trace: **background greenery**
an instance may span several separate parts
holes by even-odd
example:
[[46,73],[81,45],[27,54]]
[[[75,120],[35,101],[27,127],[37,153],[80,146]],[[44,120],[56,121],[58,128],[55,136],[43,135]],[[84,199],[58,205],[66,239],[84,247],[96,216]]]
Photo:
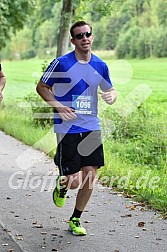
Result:
[[[62,6],[64,2],[71,3],[73,13],[71,22],[81,19],[85,19],[93,25],[93,32],[95,36],[94,49],[113,50],[119,58],[127,57],[132,58],[146,58],[151,56],[160,57],[167,57],[167,1],[161,0],[102,0],[98,1],[92,0],[47,0],[33,0],[29,1],[21,0],[15,0],[14,2],[10,0],[1,0],[0,6],[1,18],[1,42],[0,49],[2,49],[0,57],[8,59],[26,59],[34,57],[47,58],[55,56],[59,32],[62,33],[62,29],[60,21],[61,19]],[[3,47],[6,42],[6,48]]]
[[[166,212],[167,208],[167,201],[166,196],[167,190],[166,183],[167,179],[166,152],[167,141],[166,120],[166,115],[167,95],[166,88],[167,74],[165,70],[166,66],[166,59],[160,59],[130,60],[126,61],[132,66],[133,71],[133,75],[127,84],[121,85],[115,82],[115,86],[121,96],[125,97],[136,87],[142,83],[146,83],[151,88],[152,92],[150,96],[132,113],[128,116],[124,117],[119,115],[112,107],[106,107],[100,114],[103,130],[106,166],[100,170],[99,177],[102,183],[107,183],[107,184],[131,195],[137,195],[139,200],[149,203],[152,207]],[[46,152],[52,157],[55,153],[56,143],[52,125],[52,119],[42,120],[34,120],[34,112],[48,112],[47,108],[38,108],[41,101],[35,90],[35,83],[40,78],[43,68],[46,63],[39,59],[32,59],[21,61],[6,61],[2,64],[8,81],[4,93],[5,101],[1,104],[0,119],[0,128],[25,143]],[[106,130],[111,125],[106,125],[106,120],[113,121],[116,127],[113,133],[107,133]],[[150,179],[158,177],[155,189],[150,187]],[[114,58],[109,60],[105,58],[105,52],[104,58],[111,71]],[[121,177],[128,177],[128,181],[121,181]],[[144,176],[139,187],[137,185],[142,176]],[[101,56],[103,52],[98,52]],[[34,108],[34,103],[38,105]],[[106,180],[106,175],[110,180]]]

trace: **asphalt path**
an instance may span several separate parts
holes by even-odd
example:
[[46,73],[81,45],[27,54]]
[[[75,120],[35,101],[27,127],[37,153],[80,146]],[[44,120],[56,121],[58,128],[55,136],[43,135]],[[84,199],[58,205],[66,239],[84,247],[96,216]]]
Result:
[[81,252],[85,251],[90,252],[100,251],[115,252],[163,252],[167,251],[167,221],[160,218],[160,215],[156,212],[148,209],[141,204],[133,201],[133,199],[126,198],[121,194],[115,192],[109,188],[104,187],[97,181],[92,198],[82,216],[82,224],[87,230],[87,236],[77,237],[68,232],[68,220],[73,210],[77,190],[69,191],[66,203],[63,208],[58,208],[53,204],[52,197],[52,191],[55,185],[57,171],[52,160],[39,151],[31,148],[25,145],[0,131],[0,187],[1,191],[0,196],[0,252],[39,252],[44,251],[48,252],[52,251],[69,252]]

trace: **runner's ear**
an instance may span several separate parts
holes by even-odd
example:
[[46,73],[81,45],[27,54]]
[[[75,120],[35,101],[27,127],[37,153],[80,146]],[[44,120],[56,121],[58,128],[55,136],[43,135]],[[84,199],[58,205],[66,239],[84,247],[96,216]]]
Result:
[[71,38],[71,42],[74,46],[75,44],[75,39],[73,38]]

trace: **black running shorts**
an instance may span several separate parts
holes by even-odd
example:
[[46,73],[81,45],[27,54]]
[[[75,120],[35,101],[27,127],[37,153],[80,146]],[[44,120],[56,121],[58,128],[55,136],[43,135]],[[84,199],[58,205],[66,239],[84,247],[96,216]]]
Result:
[[99,168],[104,165],[104,161],[103,146],[101,140],[101,132],[99,131],[90,131],[92,132],[76,133],[74,134],[68,133],[64,135],[62,134],[57,134],[57,138],[58,144],[56,154],[54,158],[54,163],[58,166],[60,171],[60,175],[68,175],[76,173],[80,171],[82,167],[87,166],[96,166]]

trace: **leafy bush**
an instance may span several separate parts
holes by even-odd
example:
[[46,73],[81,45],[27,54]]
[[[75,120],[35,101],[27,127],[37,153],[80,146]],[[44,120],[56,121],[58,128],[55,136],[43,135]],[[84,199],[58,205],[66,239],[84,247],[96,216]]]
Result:
[[21,59],[30,59],[35,57],[36,56],[36,52],[34,48],[31,48],[26,51],[22,53],[21,54]]
[[52,126],[53,124],[53,108],[48,106],[42,99],[38,94],[31,93],[25,97],[24,100],[30,104],[28,105],[32,108],[31,109],[33,116],[34,125],[37,126],[43,126],[41,127]]
[[[31,108],[31,111],[33,115],[33,119],[35,126],[40,126],[44,127],[53,125],[53,108],[48,105],[47,104],[37,93],[33,93],[33,92],[25,96],[24,100],[28,103]],[[42,68],[42,72],[44,72],[48,64],[48,62],[46,61],[44,61],[41,68]],[[37,82],[34,83],[37,84]]]
[[[112,113],[106,110],[101,119],[106,118],[110,120],[114,121],[115,129],[112,135],[110,135],[108,141],[115,143],[110,147],[113,154],[119,155],[121,159],[126,160],[134,164],[140,165],[146,165],[152,168],[163,169],[166,165],[167,139],[166,135],[165,124],[158,121],[152,111],[147,109],[146,105],[142,104],[141,106],[136,109],[137,110],[127,117],[123,117],[119,115],[113,111]],[[114,146],[114,148],[111,147]]]

